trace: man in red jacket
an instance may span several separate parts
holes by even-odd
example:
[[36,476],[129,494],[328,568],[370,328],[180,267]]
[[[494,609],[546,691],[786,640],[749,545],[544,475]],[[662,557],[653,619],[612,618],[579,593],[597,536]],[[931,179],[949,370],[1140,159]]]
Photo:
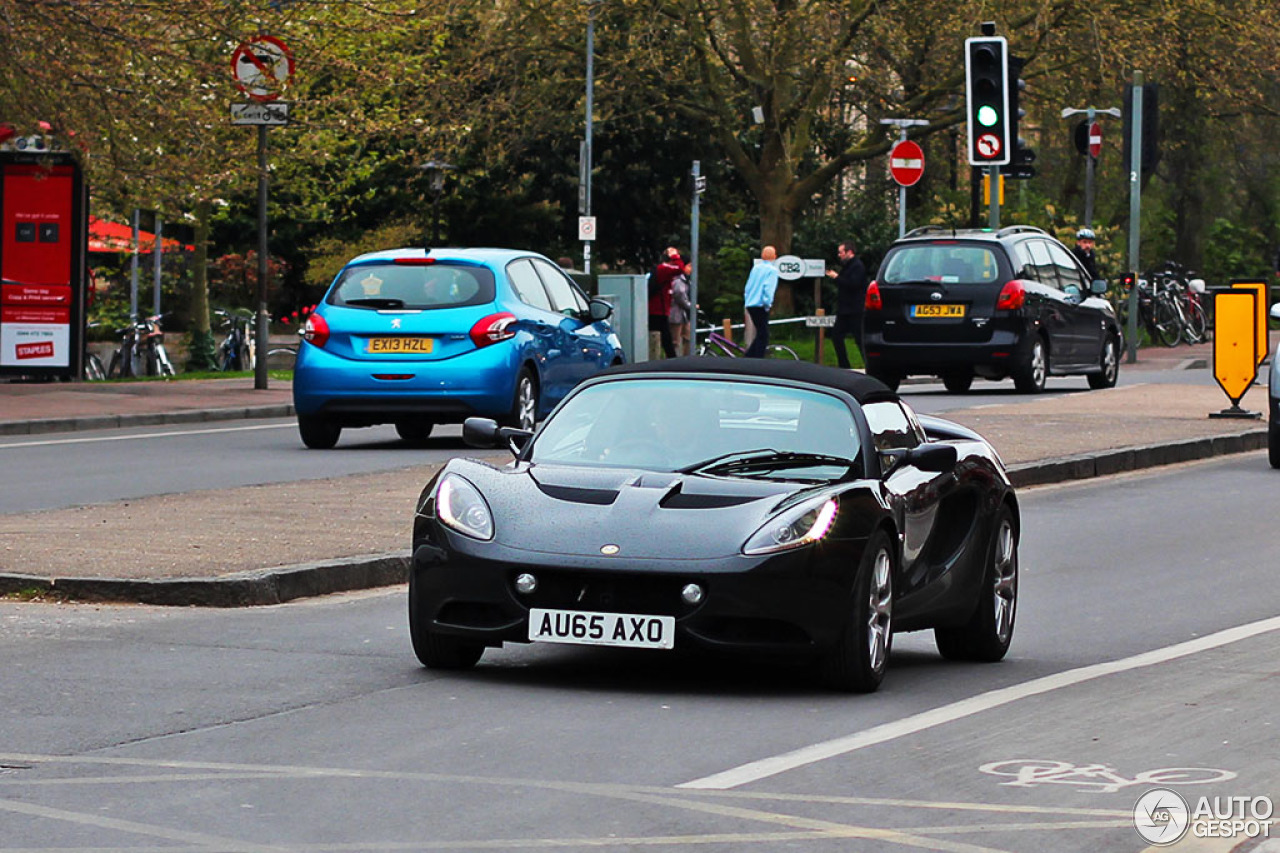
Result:
[[656,357],[652,339],[654,333],[658,333],[664,357],[673,358],[676,354],[670,330],[668,316],[671,304],[671,281],[682,272],[683,262],[676,247],[668,247],[664,253],[664,258],[657,266],[648,281],[648,326],[650,334],[651,357]]

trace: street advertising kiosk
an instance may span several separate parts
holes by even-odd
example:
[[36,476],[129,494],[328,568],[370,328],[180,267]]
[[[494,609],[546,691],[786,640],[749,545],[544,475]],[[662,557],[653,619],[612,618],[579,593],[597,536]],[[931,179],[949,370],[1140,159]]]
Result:
[[83,375],[88,217],[87,192],[80,167],[69,152],[38,150],[0,150],[0,375],[53,379],[77,379]]

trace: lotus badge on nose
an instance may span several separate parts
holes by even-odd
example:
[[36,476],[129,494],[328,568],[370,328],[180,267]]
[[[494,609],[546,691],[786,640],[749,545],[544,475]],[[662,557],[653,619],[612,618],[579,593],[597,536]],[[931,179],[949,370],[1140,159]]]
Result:
[[619,546],[612,544],[606,544],[600,548],[602,554],[609,556],[615,555],[619,553]]

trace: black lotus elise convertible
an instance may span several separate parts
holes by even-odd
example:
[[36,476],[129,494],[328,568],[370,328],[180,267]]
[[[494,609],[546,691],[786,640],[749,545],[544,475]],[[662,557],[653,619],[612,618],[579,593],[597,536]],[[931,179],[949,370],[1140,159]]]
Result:
[[666,650],[683,647],[779,654],[815,662],[825,681],[839,690],[873,691],[882,683],[894,633],[931,628],[946,658],[991,661],[1003,658],[1012,638],[1017,597],[1019,514],[1014,491],[995,449],[972,430],[938,418],[919,417],[887,386],[861,374],[797,362],[747,359],[684,358],[613,368],[576,387],[533,434],[474,417],[464,424],[464,438],[475,447],[510,446],[516,459],[503,467],[468,458],[451,460],[421,493],[414,524],[409,610],[413,647],[422,664],[435,668],[470,668],[487,648],[510,642],[547,642]]

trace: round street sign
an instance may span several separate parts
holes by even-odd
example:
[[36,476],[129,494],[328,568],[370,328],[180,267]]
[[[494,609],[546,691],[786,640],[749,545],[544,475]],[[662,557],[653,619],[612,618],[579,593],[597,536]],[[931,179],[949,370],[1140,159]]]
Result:
[[906,188],[915,184],[921,179],[924,172],[924,157],[922,149],[916,142],[908,140],[898,141],[891,151],[890,156],[890,170],[892,178],[900,185]]
[[263,102],[270,102],[279,99],[281,87],[288,82],[293,72],[293,59],[291,53],[284,43],[275,37],[262,35],[241,43],[233,53],[231,64],[233,75],[239,88],[252,99]]
[[785,255],[777,258],[775,262],[779,278],[783,280],[796,280],[802,278],[805,273],[805,263],[803,259],[797,256],[791,255]]
[[1090,126],[1089,133],[1089,144],[1088,149],[1090,156],[1096,159],[1100,156],[1102,141],[1102,129],[1100,123],[1095,122]]
[[979,136],[976,141],[975,146],[978,155],[983,158],[993,160],[999,158],[1002,150],[1002,146],[1000,138],[994,134],[988,133]]

